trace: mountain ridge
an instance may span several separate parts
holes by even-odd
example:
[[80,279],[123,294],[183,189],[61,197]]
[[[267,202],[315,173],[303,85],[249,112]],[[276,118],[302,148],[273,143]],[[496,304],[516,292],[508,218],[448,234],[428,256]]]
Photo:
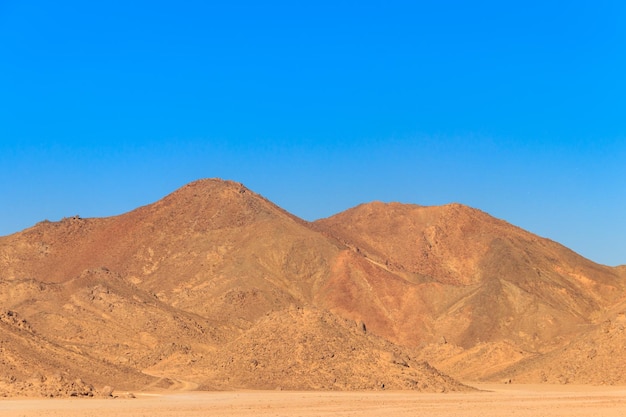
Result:
[[[384,383],[389,388],[444,391],[466,389],[453,380],[438,377],[440,371],[465,380],[516,378],[537,382],[558,381],[557,366],[546,376],[528,367],[547,367],[545,359],[587,337],[599,341],[603,334],[595,331],[607,317],[620,317],[626,294],[626,268],[597,265],[557,243],[535,235],[481,211],[456,203],[438,207],[376,202],[367,203],[315,222],[304,221],[236,182],[205,178],[186,185],[156,202],[117,216],[102,218],[69,217],[58,222],[43,222],[16,234],[0,237],[0,306],[22,318],[36,333],[43,353],[48,343],[84,356],[85,363],[95,358],[108,370],[100,380],[79,368],[42,366],[51,380],[96,379],[93,384],[118,385],[126,374],[124,389],[170,388],[175,389],[203,388],[380,389]],[[16,378],[1,385],[11,394],[26,383],[26,375],[15,372],[15,364],[0,361],[0,369]],[[335,363],[314,355],[328,338],[334,338]],[[568,375],[567,381],[599,381],[587,367],[584,375]],[[0,348],[16,353],[16,340],[5,339]],[[348,365],[350,345],[364,359]],[[273,337],[275,333],[297,334],[300,342]],[[30,353],[33,364],[43,363],[36,349]],[[302,352],[295,361],[285,360],[289,352]],[[420,365],[424,359],[439,370]],[[477,364],[462,369],[460,363]],[[486,363],[495,371],[485,373]],[[321,319],[329,328],[317,326]],[[395,360],[394,355],[412,359]]]

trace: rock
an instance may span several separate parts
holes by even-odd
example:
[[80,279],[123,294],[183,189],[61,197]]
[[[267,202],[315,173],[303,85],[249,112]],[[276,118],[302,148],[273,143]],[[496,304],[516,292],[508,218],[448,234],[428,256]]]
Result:
[[100,390],[99,394],[105,397],[112,397],[114,389],[110,386],[105,386]]

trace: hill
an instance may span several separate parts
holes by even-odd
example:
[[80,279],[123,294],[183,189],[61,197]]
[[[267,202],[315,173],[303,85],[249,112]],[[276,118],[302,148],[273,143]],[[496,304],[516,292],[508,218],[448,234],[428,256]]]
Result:
[[[21,232],[0,238],[0,303],[2,318],[0,373],[6,376],[0,386],[5,395],[98,395],[108,385],[120,390],[168,389],[388,389],[445,391],[469,389],[439,371],[467,380],[508,378],[547,379],[532,372],[555,354],[594,334],[609,314],[617,314],[624,299],[625,269],[599,266],[551,241],[536,236],[479,211],[458,204],[439,207],[370,203],[313,223],[305,222],[237,183],[213,179],[193,182],[156,202],[116,217],[89,219],[73,216],[57,222],[42,222]],[[582,373],[578,380],[596,381]],[[560,372],[556,364],[548,379]]]
[[[517,375],[508,365],[526,359],[541,357],[548,352],[557,352],[598,326],[611,308],[624,300],[624,274],[622,268],[612,268],[595,264],[557,243],[537,236],[477,210],[456,203],[435,208],[395,203],[387,204],[376,202],[359,206],[315,223],[317,228],[334,237],[357,253],[405,282],[396,284],[404,289],[387,290],[384,296],[395,309],[376,311],[377,315],[387,315],[396,324],[392,330],[387,329],[387,337],[403,345],[422,346],[421,356],[452,375],[465,379],[507,380]],[[344,303],[344,312],[349,314],[360,309],[352,303]],[[525,379],[534,382],[546,381],[543,377]],[[595,380],[582,378],[579,382]],[[561,372],[555,367],[553,374]],[[421,316],[416,321],[415,312]]]

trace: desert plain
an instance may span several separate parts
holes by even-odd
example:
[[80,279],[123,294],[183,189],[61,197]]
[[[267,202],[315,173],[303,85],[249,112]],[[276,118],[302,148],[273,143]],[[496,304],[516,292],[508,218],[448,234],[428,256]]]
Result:
[[214,417],[325,416],[349,417],[356,416],[372,417],[377,416],[446,417],[450,416],[469,417],[513,416],[524,417],[550,416],[557,417],[587,417],[591,416],[616,417],[626,415],[626,387],[603,387],[583,385],[545,385],[523,384],[517,385],[484,384],[477,386],[482,390],[473,392],[436,394],[404,391],[372,392],[356,391],[344,392],[288,391],[188,392],[169,393],[159,392],[138,394],[136,398],[100,399],[0,399],[0,414],[4,417],[58,416],[71,417],[97,416],[102,417],[191,417],[210,416]]

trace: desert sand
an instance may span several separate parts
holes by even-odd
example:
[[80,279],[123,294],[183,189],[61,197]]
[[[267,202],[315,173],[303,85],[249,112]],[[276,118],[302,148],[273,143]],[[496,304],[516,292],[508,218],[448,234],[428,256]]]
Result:
[[606,417],[626,415],[626,387],[530,385],[480,385],[483,391],[462,393],[430,394],[401,391],[373,392],[327,392],[259,391],[223,392],[192,392],[139,394],[135,399],[8,399],[0,400],[0,414],[5,417],[52,416],[72,417],[77,416],[119,417],[200,416],[356,416],[465,416],[469,417],[510,416],[530,417],[543,416],[599,416]]

